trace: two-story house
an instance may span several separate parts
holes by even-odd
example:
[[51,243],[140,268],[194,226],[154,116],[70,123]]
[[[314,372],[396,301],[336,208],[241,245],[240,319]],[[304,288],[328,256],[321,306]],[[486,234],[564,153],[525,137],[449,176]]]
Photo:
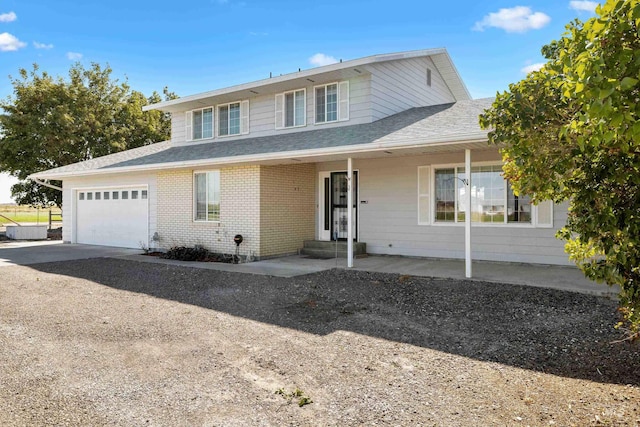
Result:
[[[490,106],[491,99],[472,100],[445,48],[365,57],[163,102],[146,107],[172,113],[171,140],[35,174],[33,178],[63,180],[64,241],[112,246],[168,248],[177,245],[201,245],[217,252],[233,253],[235,234],[242,234],[241,254],[260,258],[296,253],[306,240],[324,241],[349,238],[366,243],[367,253],[450,258],[465,257],[465,219],[470,212],[473,232],[473,259],[556,264],[568,264],[562,244],[553,237],[566,218],[566,206],[548,202],[533,206],[528,197],[516,196],[501,174],[501,158],[497,148],[487,145],[487,132],[480,129],[477,116]],[[464,152],[470,153],[470,188]]]

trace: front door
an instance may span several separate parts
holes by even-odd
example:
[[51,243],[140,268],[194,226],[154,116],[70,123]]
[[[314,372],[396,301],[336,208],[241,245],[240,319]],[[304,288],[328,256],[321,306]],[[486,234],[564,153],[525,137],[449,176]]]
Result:
[[[348,212],[348,187],[347,172],[325,172],[320,174],[319,186],[320,191],[319,198],[319,238],[322,240],[333,240],[337,237],[338,240],[346,240],[348,236],[347,220]],[[357,211],[358,189],[358,176],[357,171],[353,171],[353,204],[352,208],[353,234],[354,240],[357,240]]]

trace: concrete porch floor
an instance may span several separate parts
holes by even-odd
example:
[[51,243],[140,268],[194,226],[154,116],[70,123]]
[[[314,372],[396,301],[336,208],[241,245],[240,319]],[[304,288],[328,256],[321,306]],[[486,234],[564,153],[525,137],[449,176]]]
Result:
[[[586,279],[581,271],[575,267],[476,261],[473,265],[473,276],[471,280],[524,285],[613,297],[618,294],[618,290]],[[140,255],[127,255],[122,257],[139,261],[242,273],[290,277],[320,272],[334,268],[346,269],[346,259],[315,259],[302,255],[294,255],[238,265],[217,263],[172,261]],[[402,256],[371,255],[354,261],[354,270],[397,274],[424,277],[433,277],[459,279],[464,279],[465,265],[463,260],[404,257]]]
[[[238,265],[208,262],[187,262],[168,260],[142,255],[140,250],[76,244],[63,244],[59,241],[39,241],[35,242],[13,241],[2,241],[0,245],[0,267],[15,265],[24,265],[101,257],[127,259],[142,262],[181,266],[206,269],[283,277],[291,277],[320,272],[334,268],[346,269],[346,259],[315,259],[300,255],[289,256]],[[542,287],[582,293],[615,297],[618,293],[618,289],[590,281],[575,267],[476,261],[473,265],[473,280]],[[359,258],[354,261],[354,270],[388,273],[413,276],[464,279],[464,260],[421,258],[397,256],[371,255],[364,258]]]

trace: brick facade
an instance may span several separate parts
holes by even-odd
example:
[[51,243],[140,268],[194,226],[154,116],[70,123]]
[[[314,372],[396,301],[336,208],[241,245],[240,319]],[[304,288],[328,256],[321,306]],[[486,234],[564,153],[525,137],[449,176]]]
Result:
[[302,247],[304,240],[313,239],[315,234],[315,190],[316,172],[314,164],[301,164],[299,165],[267,166],[261,167],[260,186],[260,253],[263,257],[290,253],[294,253]]
[[240,247],[240,254],[262,257],[293,253],[302,247],[303,239],[314,239],[315,215],[315,164],[283,166],[260,166],[256,165],[220,168],[221,191],[220,222],[201,222],[193,220],[194,193],[193,186],[193,170],[160,171],[157,178],[158,232],[160,240],[156,246],[166,249],[176,245],[187,246],[201,245],[215,252],[235,253],[234,235],[241,234],[244,240]]

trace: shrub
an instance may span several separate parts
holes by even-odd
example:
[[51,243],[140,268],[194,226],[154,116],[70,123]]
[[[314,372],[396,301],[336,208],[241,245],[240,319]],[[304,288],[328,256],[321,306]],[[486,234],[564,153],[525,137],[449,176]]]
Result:
[[206,261],[209,257],[209,251],[201,246],[190,247],[180,246],[174,246],[167,251],[161,258],[184,261]]

